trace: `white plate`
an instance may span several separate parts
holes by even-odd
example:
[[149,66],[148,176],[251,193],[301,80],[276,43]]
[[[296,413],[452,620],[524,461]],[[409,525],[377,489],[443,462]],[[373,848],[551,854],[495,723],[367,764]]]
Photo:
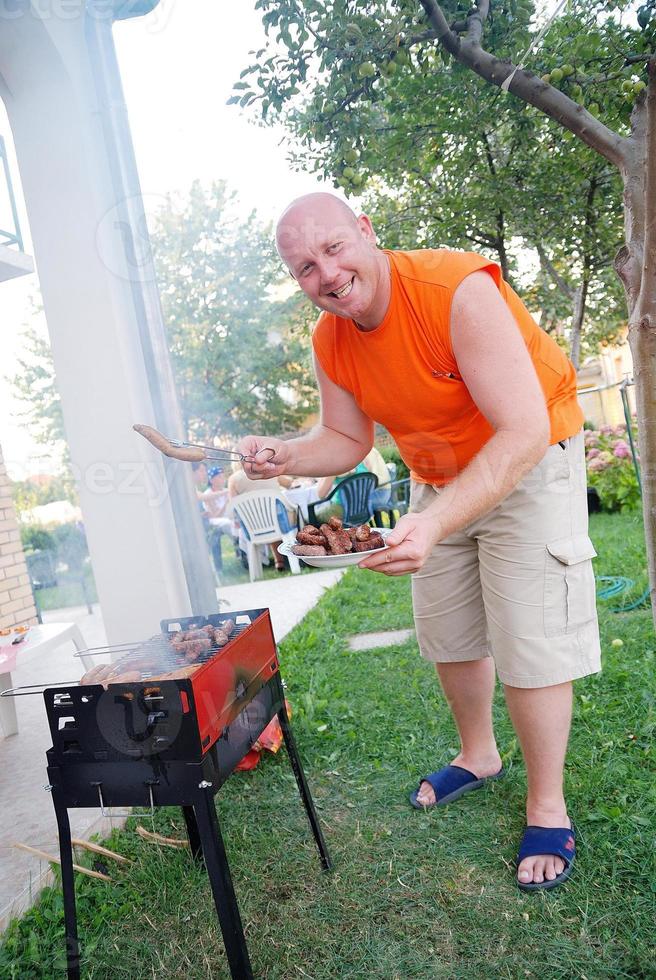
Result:
[[[314,556],[294,555],[292,548],[297,542],[291,543],[284,542],[278,546],[278,551],[282,554],[288,556],[293,555],[310,566],[321,568],[335,568],[356,565],[368,555],[385,550],[386,546],[382,548],[372,549],[367,551],[346,553],[339,555]],[[371,528],[372,531],[378,531],[384,539],[391,532],[391,528]]]

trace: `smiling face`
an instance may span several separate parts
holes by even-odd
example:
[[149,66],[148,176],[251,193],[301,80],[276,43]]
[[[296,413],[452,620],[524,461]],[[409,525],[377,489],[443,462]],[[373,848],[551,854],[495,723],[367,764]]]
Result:
[[331,194],[310,194],[293,202],[286,210],[279,221],[276,236],[278,251],[301,288],[318,307],[341,317],[350,318],[366,329],[374,329],[382,320],[389,304],[390,292],[387,257],[376,247],[376,237],[369,219],[365,214],[357,218],[349,207]]

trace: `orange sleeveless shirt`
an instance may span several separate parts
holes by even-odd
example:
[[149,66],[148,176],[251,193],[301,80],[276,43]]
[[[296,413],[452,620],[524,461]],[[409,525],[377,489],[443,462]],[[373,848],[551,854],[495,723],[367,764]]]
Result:
[[391,301],[383,321],[372,331],[361,331],[353,321],[325,312],[320,315],[313,333],[313,347],[321,366],[332,381],[352,394],[357,404],[369,418],[383,424],[393,437],[415,480],[443,486],[460,473],[495,432],[477,407],[459,373],[451,343],[450,312],[452,298],[459,283],[472,272],[483,269],[491,275],[516,320],[542,386],[549,415],[551,445],[573,435],[581,428],[584,418],[576,397],[576,372],[570,361],[552,338],[542,331],[514,291],[503,279],[498,265],[476,254],[442,250],[386,251],[391,267]]

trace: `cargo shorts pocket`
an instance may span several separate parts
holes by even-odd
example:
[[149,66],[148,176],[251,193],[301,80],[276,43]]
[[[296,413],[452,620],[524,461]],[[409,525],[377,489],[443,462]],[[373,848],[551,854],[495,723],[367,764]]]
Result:
[[573,632],[596,617],[595,582],[591,561],[597,554],[588,535],[577,535],[556,540],[546,544],[546,561],[544,585],[544,625],[546,637],[553,637]]
[[436,492],[432,485],[418,482],[412,479],[411,483],[409,503],[409,513],[419,513],[433,503],[436,497]]

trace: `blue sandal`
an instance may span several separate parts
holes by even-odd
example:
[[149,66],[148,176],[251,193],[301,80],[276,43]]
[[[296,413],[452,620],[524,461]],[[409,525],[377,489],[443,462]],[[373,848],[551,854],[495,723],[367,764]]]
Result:
[[575,829],[572,822],[570,828],[546,828],[538,826],[529,826],[525,829],[520,846],[516,864],[528,857],[545,854],[559,856],[565,863],[565,869],[554,879],[541,882],[530,882],[524,883],[517,879],[518,887],[524,891],[533,891],[551,889],[561,884],[569,878],[573,869],[576,850],[575,845]]
[[[504,773],[503,767],[495,774],[488,777],[480,778],[470,771],[462,767],[454,765],[447,765],[441,769],[423,778],[416,789],[411,793],[409,798],[412,806],[417,809],[424,810],[437,806],[445,805],[457,799],[464,794],[482,787],[491,780],[499,779]],[[428,782],[434,790],[436,797],[436,803],[425,806],[418,802],[417,796],[423,782]]]

